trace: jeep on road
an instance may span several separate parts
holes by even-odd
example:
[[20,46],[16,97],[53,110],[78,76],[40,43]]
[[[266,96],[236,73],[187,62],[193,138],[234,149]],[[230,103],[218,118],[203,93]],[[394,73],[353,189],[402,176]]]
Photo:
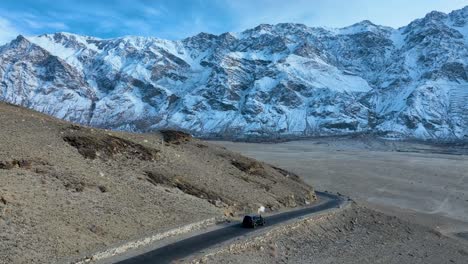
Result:
[[251,228],[255,228],[258,226],[264,226],[265,224],[265,219],[260,215],[246,215],[244,218],[242,223],[243,227]]

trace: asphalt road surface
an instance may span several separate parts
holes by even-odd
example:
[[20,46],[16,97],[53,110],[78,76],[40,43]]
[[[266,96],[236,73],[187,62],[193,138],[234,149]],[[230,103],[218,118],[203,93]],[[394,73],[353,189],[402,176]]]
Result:
[[[141,264],[158,263],[171,263],[175,261],[179,261],[184,258],[226,241],[238,237],[248,234],[256,229],[245,228],[238,224],[232,225],[213,231],[202,234],[179,241],[154,250],[122,261],[117,263],[124,264],[132,264],[137,263]],[[281,213],[267,217],[265,217],[266,223],[264,227],[258,227],[258,229],[271,227],[292,219],[334,208],[339,208],[341,204],[345,201],[345,198],[337,196],[332,194],[320,192],[316,192],[319,201],[302,209]]]

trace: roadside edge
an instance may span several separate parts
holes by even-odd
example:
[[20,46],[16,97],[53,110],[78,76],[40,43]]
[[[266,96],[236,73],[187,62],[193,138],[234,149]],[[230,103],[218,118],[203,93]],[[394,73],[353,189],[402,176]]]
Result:
[[313,221],[322,217],[327,217],[330,213],[334,213],[348,208],[355,202],[349,199],[342,199],[345,197],[341,197],[341,202],[338,208],[331,208],[320,212],[316,212],[296,218],[287,221],[280,225],[273,226],[272,228],[266,229],[260,229],[257,231],[248,234],[244,236],[231,239],[222,243],[215,247],[211,248],[206,252],[200,252],[189,257],[183,260],[184,263],[197,264],[205,263],[206,259],[212,256],[231,250],[234,248],[247,247],[252,244],[260,240],[265,236],[278,232],[285,229],[294,228],[304,222]]
[[207,219],[198,222],[192,223],[162,232],[156,233],[150,236],[143,237],[139,239],[134,240],[121,243],[105,250],[93,253],[89,255],[70,261],[69,263],[76,264],[82,264],[94,262],[99,261],[106,259],[128,252],[128,251],[143,247],[153,243],[167,238],[176,236],[200,230],[217,224],[225,221],[227,219],[218,217],[215,217]]

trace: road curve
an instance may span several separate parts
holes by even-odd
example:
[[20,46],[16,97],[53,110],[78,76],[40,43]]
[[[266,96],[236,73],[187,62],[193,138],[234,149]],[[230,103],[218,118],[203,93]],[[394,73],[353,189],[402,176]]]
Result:
[[[240,224],[231,225],[220,229],[205,233],[176,242],[140,255],[132,257],[117,263],[122,264],[148,264],[156,263],[160,264],[167,263],[172,263],[211,247],[231,239],[242,236],[254,231],[254,229],[243,228]],[[344,203],[345,198],[332,194],[321,192],[316,192],[318,198],[317,202],[304,208],[277,214],[271,216],[265,217],[266,221],[266,226],[256,228],[258,229],[271,227],[292,219],[334,208],[338,208]]]

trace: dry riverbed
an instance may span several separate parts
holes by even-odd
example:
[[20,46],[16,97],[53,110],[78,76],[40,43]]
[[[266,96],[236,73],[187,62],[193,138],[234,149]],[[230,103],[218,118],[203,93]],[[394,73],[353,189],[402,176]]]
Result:
[[427,144],[416,142],[391,141],[361,136],[363,137],[330,137],[280,143],[276,144],[260,143],[212,142],[243,154],[284,168],[301,175],[307,183],[313,183],[317,189],[338,192],[350,196],[361,204],[386,213],[398,216],[409,221],[425,225],[449,235],[468,231],[468,145]]

